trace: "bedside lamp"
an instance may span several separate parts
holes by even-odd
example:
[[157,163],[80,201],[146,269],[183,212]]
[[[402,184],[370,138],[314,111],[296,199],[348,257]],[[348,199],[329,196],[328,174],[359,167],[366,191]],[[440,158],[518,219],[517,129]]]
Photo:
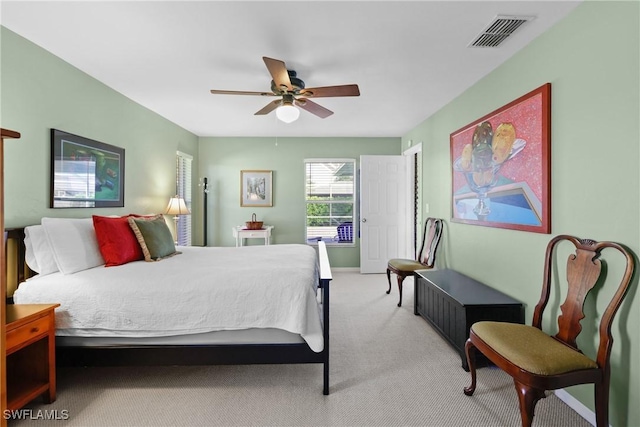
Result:
[[174,216],[175,228],[175,242],[177,245],[177,235],[179,215],[189,215],[190,213],[183,198],[177,195],[170,199],[165,214]]

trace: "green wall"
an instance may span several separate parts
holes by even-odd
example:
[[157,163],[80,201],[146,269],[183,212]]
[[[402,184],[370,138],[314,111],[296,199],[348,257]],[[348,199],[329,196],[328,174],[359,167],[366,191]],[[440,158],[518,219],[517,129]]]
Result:
[[[163,212],[170,197],[175,194],[175,157],[178,150],[197,156],[198,140],[196,136],[143,107],[51,54],[2,26],[1,31],[1,127],[21,132],[20,140],[9,140],[5,145],[5,221],[6,227],[21,226],[38,223],[43,216],[73,217],[87,217],[93,214],[100,215]],[[125,208],[102,209],[49,209],[50,161],[50,128],[54,128],[120,147],[125,148]]]
[[[194,235],[195,244],[202,241],[202,223],[198,177],[208,177],[210,184],[208,245],[233,246],[232,227],[248,220],[254,211],[260,219],[275,226],[274,243],[302,242],[304,233],[303,159],[323,157],[358,157],[362,154],[397,154],[411,141],[422,142],[423,184],[422,205],[429,203],[429,215],[448,219],[438,262],[440,267],[454,268],[526,302],[528,322],[539,296],[544,250],[551,235],[488,228],[449,222],[451,190],[449,133],[547,82],[552,82],[552,235],[564,233],[596,239],[619,241],[639,253],[640,184],[639,29],[640,5],[636,2],[586,1],[569,16],[463,94],[401,138],[199,138],[132,101],[5,28],[1,28],[1,126],[23,133],[19,141],[8,141],[5,148],[6,226],[20,226],[38,222],[42,216],[80,216],[162,211],[174,190],[175,150],[194,155]],[[49,209],[49,128],[55,128],[126,148],[125,208],[114,209]],[[614,324],[610,423],[615,426],[640,426],[640,325],[637,278]],[[266,169],[274,171],[274,206],[270,208],[241,208],[238,200],[241,169]],[[358,267],[359,248],[350,248],[329,248],[334,267]],[[593,410],[593,394],[590,385],[568,388],[569,392]],[[579,343],[586,353],[594,347],[593,339]],[[611,262],[608,270],[613,274],[620,270],[619,263]],[[602,307],[594,304],[592,310],[601,311]]]
[[[201,138],[199,155],[201,176],[207,176],[210,187],[208,198],[208,233],[207,244],[211,246],[232,246],[236,244],[231,231],[233,226],[242,225],[255,212],[259,220],[274,226],[272,243],[305,243],[305,207],[304,192],[305,174],[303,160],[309,158],[355,158],[359,166],[359,155],[377,155],[398,154],[400,150],[400,138]],[[273,207],[240,207],[240,170],[273,170]],[[328,253],[333,267],[359,267],[359,245],[355,247],[343,248],[328,247]],[[202,224],[196,224],[196,236],[202,236]]]
[[[639,228],[640,208],[640,150],[639,63],[640,41],[639,27],[640,7],[638,2],[588,2],[579,6],[574,12],[437,113],[403,136],[403,141],[423,141],[424,180],[423,203],[429,203],[431,215],[451,219],[451,185],[449,134],[547,82],[552,83],[551,197],[552,235],[571,234],[584,238],[618,241],[640,254]],[[525,302],[528,323],[540,295],[544,252],[551,235],[483,227],[447,222],[440,265],[466,273]],[[640,426],[640,367],[640,305],[637,276],[613,326],[612,379],[610,402],[610,423],[615,426]],[[593,411],[593,386],[577,386],[566,390]],[[583,338],[579,345],[587,354],[595,348],[595,340]],[[609,274],[614,276],[622,271],[620,263],[609,261]],[[601,314],[604,307],[589,300],[587,306]],[[595,335],[594,324],[582,323],[589,336]],[[613,291],[599,291],[599,297],[608,297]],[[603,255],[608,261],[617,254],[610,252]],[[439,186],[428,185],[439,181]]]

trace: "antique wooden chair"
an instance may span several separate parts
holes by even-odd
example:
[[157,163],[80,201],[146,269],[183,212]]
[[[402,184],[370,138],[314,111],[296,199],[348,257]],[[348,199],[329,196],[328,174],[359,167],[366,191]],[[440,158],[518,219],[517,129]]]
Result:
[[388,261],[388,266],[386,271],[389,287],[386,293],[389,294],[391,290],[391,281],[390,277],[391,272],[396,273],[399,292],[399,298],[398,307],[401,307],[402,301],[402,292],[403,282],[406,277],[413,275],[416,270],[430,269],[434,267],[437,248],[441,238],[443,227],[443,220],[431,217],[426,219],[423,234],[421,246],[416,260],[408,259],[392,259]]
[[[484,321],[473,324],[465,348],[471,376],[471,385],[463,390],[470,397],[476,389],[476,370],[475,353],[477,349],[500,368],[512,376],[518,396],[523,427],[531,426],[537,401],[545,397],[545,390],[553,390],[579,384],[593,383],[595,390],[596,423],[598,427],[608,426],[608,403],[610,376],[609,358],[613,340],[611,332],[612,321],[630,284],[634,269],[634,256],[624,247],[614,242],[598,242],[563,235],[553,238],[547,248],[541,297],[534,310],[532,326],[516,324]],[[583,310],[585,299],[590,290],[597,284],[604,286],[604,277],[600,279],[601,267],[600,254],[604,248],[614,248],[621,252],[626,259],[626,266],[617,290],[602,314],[599,326],[599,343],[595,360],[588,357],[578,349],[576,339],[582,329],[580,322],[585,316]],[[552,258],[557,243],[570,241],[575,247],[575,253],[570,254],[567,262],[566,277],[568,284],[565,301],[559,308],[557,335],[551,336],[542,331],[543,312],[549,300],[551,290]]]

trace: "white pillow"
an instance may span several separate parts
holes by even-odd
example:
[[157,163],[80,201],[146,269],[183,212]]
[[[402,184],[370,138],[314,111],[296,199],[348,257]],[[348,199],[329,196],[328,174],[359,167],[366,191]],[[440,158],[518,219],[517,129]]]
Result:
[[91,218],[74,219],[68,218],[42,218],[41,222],[50,245],[58,268],[64,274],[70,274],[98,266],[103,265],[104,261],[100,252],[99,247]]
[[41,275],[46,275],[59,271],[50,245],[42,225],[25,226],[25,241],[26,250],[25,259],[28,266],[32,270]]

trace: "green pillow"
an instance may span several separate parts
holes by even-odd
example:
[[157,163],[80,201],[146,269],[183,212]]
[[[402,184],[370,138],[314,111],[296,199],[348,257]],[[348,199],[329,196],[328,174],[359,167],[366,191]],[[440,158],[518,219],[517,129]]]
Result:
[[140,245],[146,261],[158,261],[164,258],[178,254],[176,250],[172,235],[165,221],[163,216],[161,214],[151,217],[129,217],[128,221]]

